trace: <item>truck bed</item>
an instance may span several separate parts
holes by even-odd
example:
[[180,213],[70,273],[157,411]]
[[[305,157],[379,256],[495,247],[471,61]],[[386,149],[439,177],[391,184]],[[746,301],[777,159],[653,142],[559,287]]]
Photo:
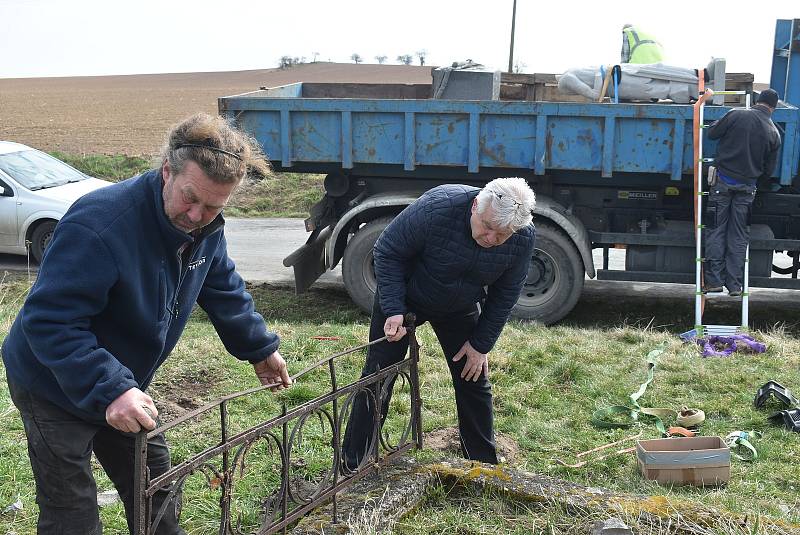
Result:
[[[569,171],[588,172],[599,181],[619,173],[660,174],[675,182],[692,173],[692,106],[663,103],[594,103],[514,101],[464,101],[431,99],[428,84],[327,84],[297,83],[218,99],[220,112],[256,136],[276,168],[284,171],[349,174],[371,176],[416,176],[421,175],[460,176],[513,171],[536,175]],[[774,175],[783,186],[790,186],[798,170],[797,108],[783,104],[772,116],[785,138]],[[729,107],[706,106],[705,116],[708,123],[721,117]],[[706,155],[714,154],[716,143],[704,142]]]

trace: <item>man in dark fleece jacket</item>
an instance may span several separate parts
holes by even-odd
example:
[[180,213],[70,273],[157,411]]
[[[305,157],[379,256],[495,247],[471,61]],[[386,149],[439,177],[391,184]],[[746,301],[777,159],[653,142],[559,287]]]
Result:
[[[164,150],[161,168],[88,194],[76,202],[59,223],[40,267],[39,276],[1,348],[10,392],[24,423],[40,512],[38,534],[101,534],[96,497],[97,491],[90,464],[92,451],[118,490],[132,530],[134,490],[134,433],[156,428],[157,409],[145,390],[156,371],[175,346],[196,302],[205,310],[229,353],[251,363],[262,384],[290,385],[285,362],[278,351],[279,337],[268,331],[227,254],[221,212],[248,169],[270,170],[256,144],[221,118],[199,113],[173,128]],[[149,440],[147,457],[151,479],[169,470],[170,456],[163,434]],[[156,527],[156,534],[182,534],[175,513],[180,497],[179,491]],[[164,490],[153,497],[153,519],[169,494]]]
[[[493,427],[492,398],[489,376],[488,357],[505,324],[526,280],[534,248],[535,231],[530,222],[536,196],[522,178],[497,178],[481,189],[463,185],[446,185],[433,188],[398,215],[381,234],[374,248],[374,261],[377,286],[370,327],[370,341],[387,335],[389,343],[371,345],[361,377],[403,360],[409,345],[403,320],[405,312],[415,312],[418,324],[429,321],[441,345],[450,370],[455,392],[462,451],[466,458],[497,464]],[[367,395],[362,394],[355,401],[343,442],[344,468],[352,471],[373,452],[370,437],[375,409]],[[389,405],[390,391],[381,408],[384,419]]]
[[731,296],[736,297],[742,294],[744,265],[749,235],[749,222],[750,212],[757,188],[757,179],[767,177],[773,172],[781,144],[780,135],[770,116],[778,104],[778,95],[773,89],[767,89],[759,95],[756,105],[749,109],[732,109],[709,128],[708,137],[719,142],[714,163],[717,170],[717,182],[710,187],[708,199],[708,220],[705,252],[704,289],[708,294],[722,292],[723,282]]

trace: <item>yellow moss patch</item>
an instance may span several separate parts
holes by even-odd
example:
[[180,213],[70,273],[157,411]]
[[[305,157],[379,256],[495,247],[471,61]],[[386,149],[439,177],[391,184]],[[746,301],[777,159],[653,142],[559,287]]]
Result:
[[435,473],[456,478],[474,481],[482,476],[489,478],[496,478],[502,481],[511,481],[511,475],[506,472],[501,465],[494,466],[490,468],[477,462],[473,462],[468,469],[460,468],[455,468],[451,466],[439,463],[430,465],[430,469]]

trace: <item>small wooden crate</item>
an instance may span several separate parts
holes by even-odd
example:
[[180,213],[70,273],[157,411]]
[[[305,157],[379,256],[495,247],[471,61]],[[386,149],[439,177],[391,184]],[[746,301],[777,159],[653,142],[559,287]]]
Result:
[[661,484],[708,486],[718,486],[727,483],[730,478],[730,450],[720,437],[707,436],[703,437],[658,439],[638,441],[636,450],[638,465],[643,476]]

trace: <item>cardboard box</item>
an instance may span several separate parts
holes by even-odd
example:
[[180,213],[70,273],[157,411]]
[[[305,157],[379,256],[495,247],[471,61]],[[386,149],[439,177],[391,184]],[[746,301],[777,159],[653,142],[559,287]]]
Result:
[[707,486],[716,486],[726,484],[730,478],[730,450],[720,437],[697,437],[687,438],[681,437],[638,441],[636,449],[638,465],[643,476],[660,484]]

